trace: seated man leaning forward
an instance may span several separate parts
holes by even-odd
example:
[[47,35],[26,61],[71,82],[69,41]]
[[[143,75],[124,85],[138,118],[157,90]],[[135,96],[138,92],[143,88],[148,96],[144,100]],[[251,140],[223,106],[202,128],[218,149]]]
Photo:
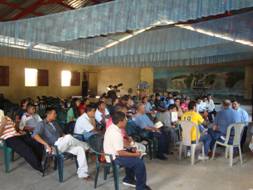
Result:
[[107,121],[109,118],[110,114],[106,107],[106,106],[105,102],[101,101],[99,103],[98,101],[97,109],[95,113],[95,118],[98,123],[103,125],[105,126]]
[[178,115],[177,107],[176,104],[171,104],[165,112],[162,112],[159,114],[157,119],[163,123],[164,125],[164,131],[168,133],[169,137],[169,151],[173,152],[173,149],[175,145],[175,143],[179,141],[179,137],[180,131],[179,127],[177,127]]
[[[226,136],[227,132],[227,128],[232,124],[241,122],[241,118],[239,112],[236,111],[231,108],[231,101],[229,100],[224,100],[223,102],[223,106],[222,110],[218,112],[216,116],[214,121],[214,125],[212,129],[209,129],[208,133],[211,135],[212,139],[211,147],[212,149],[214,145],[216,140],[223,142],[225,141]],[[231,134],[230,138],[229,143],[232,143],[233,138],[233,134]],[[233,133],[232,131],[231,133]]]
[[35,105],[29,103],[27,106],[26,113],[25,112],[21,118],[20,124],[19,125],[19,129],[22,130],[30,132],[34,130],[34,129],[40,121],[42,121],[41,117],[36,113],[36,110]]
[[86,113],[84,113],[79,117],[78,118],[75,125],[74,132],[76,134],[77,134],[83,135],[84,140],[86,141],[90,140],[88,139],[99,132],[96,128],[95,113],[96,109],[95,106],[91,105],[87,105],[86,109]]
[[48,153],[52,153],[53,151],[52,147],[57,146],[60,152],[67,152],[77,156],[78,166],[78,168],[77,173],[79,178],[82,178],[86,180],[90,179],[88,172],[88,167],[86,158],[85,151],[88,150],[88,146],[86,143],[82,142],[79,141],[70,135],[64,135],[61,129],[57,123],[55,122],[57,114],[54,108],[47,108],[46,113],[46,118],[42,121],[38,123],[38,125],[33,132],[33,133],[32,137],[38,142],[45,146],[46,149]]
[[[141,159],[142,155],[142,153],[137,151],[130,151],[125,148],[124,145],[123,137],[121,133],[121,129],[125,127],[127,122],[126,115],[122,112],[115,112],[112,117],[113,124],[107,129],[104,138],[104,153],[112,155],[113,159],[113,161],[117,164],[122,166],[125,167],[126,171],[126,176],[123,181],[123,184],[129,186],[136,187],[136,190],[150,190],[151,188],[146,185],[146,170],[144,161]],[[107,162],[108,162],[112,161],[106,156],[106,158]]]
[[168,134],[164,131],[163,127],[159,129],[155,127],[155,125],[149,118],[145,113],[145,108],[144,104],[141,103],[137,105],[137,113],[133,120],[138,127],[148,132],[151,137],[156,137],[158,140],[158,153],[157,158],[161,160],[165,160],[169,159],[163,154],[169,154],[169,139]]

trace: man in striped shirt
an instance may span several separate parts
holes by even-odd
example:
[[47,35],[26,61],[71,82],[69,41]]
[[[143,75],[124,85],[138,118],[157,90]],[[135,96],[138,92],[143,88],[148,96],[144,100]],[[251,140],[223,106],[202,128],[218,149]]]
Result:
[[42,167],[41,163],[43,154],[43,148],[40,144],[35,141],[30,137],[24,133],[22,132],[18,132],[15,127],[15,123],[9,118],[8,117],[4,117],[0,122],[0,139],[6,140],[5,141],[7,146],[11,148],[22,157],[35,169],[41,172],[42,172]]

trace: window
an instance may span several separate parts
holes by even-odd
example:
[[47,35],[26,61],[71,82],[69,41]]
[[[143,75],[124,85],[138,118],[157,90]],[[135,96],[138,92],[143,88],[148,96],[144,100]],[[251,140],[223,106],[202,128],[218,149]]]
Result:
[[0,86],[9,86],[9,67],[7,66],[0,66]]
[[25,86],[28,87],[34,87],[38,85],[38,70],[33,68],[25,68]]
[[61,72],[61,86],[63,87],[67,87],[71,86],[71,80],[72,76],[70,71],[65,70]]

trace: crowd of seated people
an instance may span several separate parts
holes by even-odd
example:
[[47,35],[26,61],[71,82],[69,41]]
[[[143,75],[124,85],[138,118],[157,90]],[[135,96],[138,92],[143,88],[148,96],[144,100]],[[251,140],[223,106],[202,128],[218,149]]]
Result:
[[[118,164],[126,168],[126,176],[123,181],[124,184],[139,189],[151,189],[146,184],[146,173],[145,164],[143,157],[146,153],[146,148],[142,142],[136,142],[127,132],[125,128],[132,121],[146,137],[157,141],[157,147],[155,154],[155,158],[162,160],[167,160],[169,155],[175,153],[175,144],[181,140],[180,131],[185,129],[180,128],[180,121],[191,121],[195,126],[191,132],[191,140],[193,144],[198,140],[204,144],[205,157],[199,155],[199,159],[207,159],[211,154],[215,141],[224,141],[228,126],[234,123],[245,123],[245,128],[241,143],[245,144],[247,126],[249,122],[249,117],[247,112],[241,108],[239,102],[235,100],[223,100],[221,111],[217,112],[212,96],[210,95],[193,99],[184,95],[167,92],[163,94],[157,93],[149,96],[135,97],[129,95],[125,95],[121,97],[111,97],[104,94],[96,101],[86,98],[82,100],[76,98],[72,100],[60,101],[60,105],[57,109],[51,106],[46,106],[45,115],[39,115],[36,111],[37,105],[29,98],[22,100],[20,110],[15,118],[4,116],[0,110],[0,138],[5,140],[7,145],[22,157],[35,169],[42,172],[42,167],[41,163],[44,150],[49,154],[53,154],[56,146],[60,152],[67,152],[77,156],[78,166],[78,177],[86,180],[90,180],[90,176],[86,158],[87,150],[93,145],[96,149],[112,155],[114,161]],[[57,113],[58,109],[63,109],[66,113],[66,126],[60,126],[57,122]],[[156,126],[159,121],[163,125]],[[112,161],[105,157],[107,162]],[[200,134],[196,133],[199,129]]]

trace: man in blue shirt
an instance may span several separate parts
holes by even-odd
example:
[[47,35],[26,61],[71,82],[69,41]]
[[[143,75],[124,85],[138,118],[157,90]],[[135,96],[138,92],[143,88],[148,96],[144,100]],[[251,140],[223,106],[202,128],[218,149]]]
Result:
[[239,115],[239,119],[240,121],[238,122],[245,123],[245,125],[242,136],[241,141],[241,146],[243,151],[243,146],[245,143],[247,135],[248,125],[249,120],[249,116],[247,112],[247,111],[240,107],[240,105],[238,101],[234,100],[233,102],[232,100],[232,106],[233,110],[235,110]]
[[238,101],[234,100],[233,102],[232,100],[232,106],[233,110],[234,110],[239,113],[240,121],[241,123],[245,123],[247,125],[249,121],[249,116],[247,112],[247,111],[240,107],[240,105]]
[[223,109],[219,112],[217,114],[215,118],[213,129],[209,129],[208,132],[212,138],[211,148],[213,148],[214,143],[218,140],[220,141],[224,141],[226,137],[227,129],[231,124],[240,122],[240,117],[239,113],[232,109],[230,100],[225,100],[223,103]]
[[154,124],[145,113],[145,107],[142,103],[137,106],[137,113],[135,117],[133,119],[136,125],[142,129],[149,132],[150,136],[153,136],[157,138],[158,140],[158,153],[157,158],[162,160],[166,160],[168,158],[163,154],[169,154],[168,145],[168,136],[164,130],[163,132],[162,128],[160,129],[156,128],[154,125]]

